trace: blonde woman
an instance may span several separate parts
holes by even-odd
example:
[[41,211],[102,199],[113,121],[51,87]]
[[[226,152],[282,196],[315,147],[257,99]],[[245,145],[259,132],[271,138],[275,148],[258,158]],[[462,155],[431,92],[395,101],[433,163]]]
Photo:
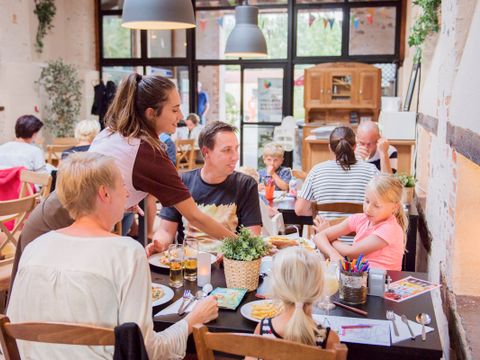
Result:
[[279,251],[274,258],[271,277],[272,297],[281,301],[284,307],[284,311],[276,317],[263,319],[255,329],[255,334],[279,338],[304,344],[328,348],[334,339],[338,342],[338,336],[328,328],[322,328],[315,323],[312,317],[312,305],[322,296],[323,286],[323,276],[322,265],[319,255],[298,247],[291,247]]
[[[112,328],[127,322],[135,322],[141,330],[149,359],[181,359],[185,355],[187,339],[194,324],[207,322],[217,317],[218,311],[216,300],[210,297],[198,303],[194,310],[182,320],[160,333],[153,332],[150,270],[143,247],[131,238],[117,236],[110,231],[122,217],[128,195],[120,173],[113,159],[99,154],[85,152],[70,155],[60,166],[56,189],[60,202],[74,220],[70,226],[46,233],[26,247],[20,261],[16,278],[13,286],[7,314],[13,322],[42,321],[80,323]],[[32,359],[98,359],[113,358],[113,347],[66,346],[31,342],[18,342],[21,358]]]
[[[371,180],[367,186],[363,209],[364,213],[352,215],[341,223],[330,227],[317,234],[314,240],[318,248],[326,255],[332,259],[338,259],[346,256],[357,259],[360,254],[364,254],[369,263],[371,268],[379,268],[387,270],[401,270],[405,245],[406,231],[408,227],[408,221],[401,203],[401,199],[403,188],[399,180],[388,174],[381,174]],[[346,235],[352,232],[356,233],[353,245],[348,245],[336,240],[341,236]]]
[[71,154],[77,152],[81,152],[88,151],[90,145],[93,141],[96,136],[100,131],[100,125],[98,121],[92,120],[83,120],[76,124],[74,134],[76,139],[79,143],[75,146],[66,150],[62,153],[62,160],[69,156]]

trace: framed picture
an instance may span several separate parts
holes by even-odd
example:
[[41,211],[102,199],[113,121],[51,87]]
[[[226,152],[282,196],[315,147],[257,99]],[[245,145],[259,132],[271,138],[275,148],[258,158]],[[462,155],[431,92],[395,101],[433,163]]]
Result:
[[411,104],[416,83],[417,77],[419,75],[421,64],[419,63],[415,63],[412,68],[408,87],[405,100],[404,103],[403,111],[410,111]]

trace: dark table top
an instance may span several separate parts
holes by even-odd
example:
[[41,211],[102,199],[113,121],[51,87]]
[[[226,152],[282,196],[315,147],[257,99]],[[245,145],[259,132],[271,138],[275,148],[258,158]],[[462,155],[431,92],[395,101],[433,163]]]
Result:
[[[442,351],[434,310],[430,293],[426,293],[400,303],[389,301],[379,297],[369,296],[366,304],[357,307],[368,312],[368,317],[374,319],[385,319],[386,310],[392,310],[399,314],[406,314],[410,320],[414,320],[416,315],[421,312],[431,314],[432,322],[429,326],[434,327],[434,331],[427,334],[427,339],[424,343],[419,336],[414,340],[409,339],[395,344],[389,347],[359,344],[347,343],[349,359],[400,359],[441,359]],[[255,297],[255,292],[249,292],[245,297],[236,311],[220,309],[218,318],[208,324],[209,331],[218,332],[234,332],[253,333],[256,323],[246,319],[240,314],[241,305],[259,299]],[[153,315],[181,297],[185,289],[197,290],[196,282],[184,281],[184,287],[174,290],[174,297],[169,303],[153,308]],[[182,318],[176,315],[154,317],[154,329],[159,332]],[[226,287],[223,269],[216,264],[212,268],[212,286],[217,287]],[[168,285],[168,270],[152,268],[152,281],[163,284]],[[427,279],[426,273],[388,271],[393,281],[403,278],[410,275],[423,279]],[[340,316],[364,318],[364,317],[336,306],[329,314]],[[194,351],[191,340],[188,349]]]

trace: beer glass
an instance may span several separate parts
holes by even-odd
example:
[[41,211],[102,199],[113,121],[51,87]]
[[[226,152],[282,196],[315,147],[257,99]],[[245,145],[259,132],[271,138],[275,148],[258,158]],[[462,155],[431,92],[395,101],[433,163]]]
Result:
[[184,240],[184,258],[185,256],[184,265],[184,279],[190,281],[196,281],[197,277],[197,264],[198,246],[198,242],[195,240]]
[[169,271],[169,285],[174,288],[178,288],[183,286],[183,273],[184,251],[183,246],[178,244],[171,244],[168,249]]

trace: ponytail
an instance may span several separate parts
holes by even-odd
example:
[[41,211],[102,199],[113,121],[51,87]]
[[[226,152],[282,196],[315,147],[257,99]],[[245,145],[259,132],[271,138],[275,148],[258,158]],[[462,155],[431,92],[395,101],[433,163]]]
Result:
[[163,146],[159,139],[155,124],[148,120],[145,116],[145,111],[149,108],[153,108],[158,116],[160,115],[171,91],[175,89],[174,83],[167,79],[157,75],[142,76],[136,73],[132,73],[121,81],[115,96],[106,114],[105,119],[106,126],[113,132],[119,132],[123,137],[130,138],[138,138],[150,144],[154,149],[163,150]]
[[344,171],[350,170],[351,166],[357,163],[354,151],[355,143],[356,145],[355,134],[351,128],[342,126],[334,129],[330,135],[329,141],[331,150],[334,152],[336,158],[336,162],[341,166]]
[[404,235],[404,245],[406,245],[406,234],[408,227],[408,218],[406,215],[402,204],[399,201],[399,208],[397,212],[395,213],[395,217],[398,223],[401,227],[403,231]]
[[305,313],[303,306],[298,308],[295,304],[295,309],[292,315],[285,328],[284,336],[283,338],[290,341],[297,342],[307,345],[316,345],[316,341],[319,330],[318,331],[317,325],[313,319]]

